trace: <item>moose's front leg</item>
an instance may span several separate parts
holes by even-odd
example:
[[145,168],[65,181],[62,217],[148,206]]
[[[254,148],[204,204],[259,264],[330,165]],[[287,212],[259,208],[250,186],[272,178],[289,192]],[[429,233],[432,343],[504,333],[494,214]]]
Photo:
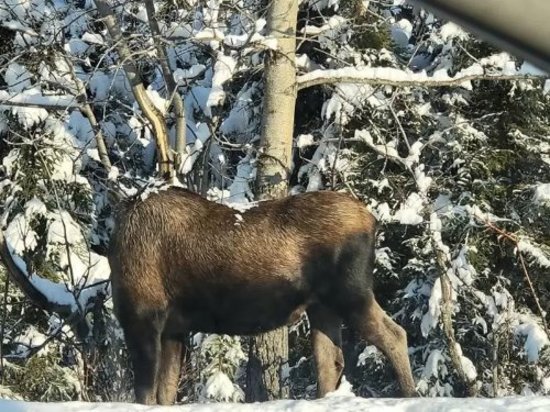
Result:
[[179,379],[182,367],[182,363],[186,349],[185,345],[179,340],[163,337],[162,342],[162,349],[160,365],[157,378],[157,402],[161,405],[172,405],[175,401],[177,393]]
[[130,324],[122,321],[129,353],[133,365],[134,377],[134,389],[136,402],[149,405],[153,405],[157,403],[157,375],[160,363],[161,347],[161,338],[160,329],[155,321],[148,321],[144,319],[137,319]]

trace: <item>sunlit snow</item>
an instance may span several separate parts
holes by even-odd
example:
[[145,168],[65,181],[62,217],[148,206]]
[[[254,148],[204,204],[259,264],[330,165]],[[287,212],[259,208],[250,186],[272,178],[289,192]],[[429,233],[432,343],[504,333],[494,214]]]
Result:
[[160,412],[174,410],[181,412],[254,412],[260,410],[264,412],[375,412],[456,412],[462,411],[475,412],[547,412],[550,408],[550,398],[544,397],[516,397],[492,399],[431,398],[403,399],[368,399],[335,393],[323,399],[313,401],[297,400],[285,400],[269,402],[260,404],[220,403],[193,404],[174,407],[148,406],[119,403],[84,403],[80,402],[66,403],[27,403],[19,401],[0,401],[0,411],[5,412],[144,412]]

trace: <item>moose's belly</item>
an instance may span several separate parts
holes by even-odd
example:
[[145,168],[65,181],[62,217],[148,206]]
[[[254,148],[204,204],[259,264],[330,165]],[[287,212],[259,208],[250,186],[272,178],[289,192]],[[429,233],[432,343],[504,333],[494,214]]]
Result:
[[215,285],[187,294],[178,301],[173,308],[171,318],[172,328],[184,328],[191,331],[235,335],[252,335],[272,330],[283,325],[295,322],[300,318],[308,303],[308,293],[288,283],[277,282],[271,285],[259,284],[245,284],[229,286],[225,285]]

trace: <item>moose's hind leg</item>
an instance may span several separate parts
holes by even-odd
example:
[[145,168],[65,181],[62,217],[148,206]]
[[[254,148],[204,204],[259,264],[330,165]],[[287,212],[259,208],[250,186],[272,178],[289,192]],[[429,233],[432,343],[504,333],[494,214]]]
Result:
[[370,342],[383,352],[390,361],[395,370],[402,391],[405,396],[415,396],[416,392],[408,355],[407,337],[404,329],[398,325],[384,312],[375,299],[373,291],[373,273],[375,253],[374,248],[374,237],[372,233],[365,233],[360,235],[350,238],[342,248],[338,257],[338,272],[340,276],[331,289],[332,304],[350,325],[358,331],[362,338]]
[[380,350],[381,350],[390,361],[396,373],[401,390],[404,396],[409,397],[413,397],[417,395],[409,361],[407,339],[405,330],[391,319],[379,305],[371,292],[367,301],[360,312],[352,315],[352,324],[360,333],[362,338],[373,344]]
[[307,310],[307,312],[310,324],[314,355],[317,371],[318,380],[317,393],[317,397],[323,397],[329,392],[334,391],[337,387],[340,381],[344,367],[344,358],[342,350],[341,335],[341,331],[342,319],[325,306],[319,305],[314,305]]

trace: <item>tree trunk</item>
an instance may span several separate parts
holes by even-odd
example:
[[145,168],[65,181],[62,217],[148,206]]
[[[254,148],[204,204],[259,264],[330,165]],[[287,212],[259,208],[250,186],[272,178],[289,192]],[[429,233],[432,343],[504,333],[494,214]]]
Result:
[[[261,135],[261,151],[258,164],[256,186],[257,199],[264,200],[282,197],[288,193],[288,179],[292,161],[292,144],[294,125],[294,115],[296,100],[296,76],[295,59],[296,43],[295,34],[297,18],[298,2],[291,0],[274,0],[270,3],[267,18],[267,35],[277,39],[277,50],[267,51],[265,58],[265,86]],[[277,330],[254,337],[251,342],[247,372],[247,382],[246,401],[262,401],[288,397],[289,392],[287,383],[283,382],[281,371],[288,361],[288,329],[284,327]]]
[[249,354],[247,369],[246,402],[259,402],[289,397],[289,388],[287,383],[283,381],[282,371],[288,361],[288,328],[284,327],[267,333],[256,336],[252,339]]

